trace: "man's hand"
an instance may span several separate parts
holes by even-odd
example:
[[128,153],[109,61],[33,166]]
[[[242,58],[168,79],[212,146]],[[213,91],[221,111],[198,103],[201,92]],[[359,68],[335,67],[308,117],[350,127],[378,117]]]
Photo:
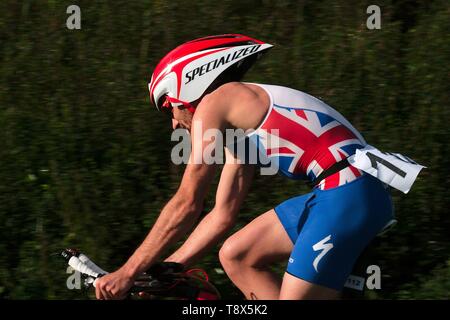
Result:
[[129,276],[121,269],[120,269],[112,273],[106,275],[96,280],[95,286],[96,290],[96,298],[100,300],[117,300],[126,298],[129,290],[132,286],[135,280]]

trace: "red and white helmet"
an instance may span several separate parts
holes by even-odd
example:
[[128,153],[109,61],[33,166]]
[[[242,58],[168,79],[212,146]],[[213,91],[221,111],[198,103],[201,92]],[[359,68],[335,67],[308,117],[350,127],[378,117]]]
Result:
[[206,93],[213,90],[223,83],[240,80],[245,73],[258,58],[273,46],[264,42],[239,34],[225,34],[223,35],[211,36],[193,40],[179,46],[171,51],[159,62],[154,71],[149,85],[150,97],[153,103],[159,110],[167,98],[172,106],[189,105],[200,98]]

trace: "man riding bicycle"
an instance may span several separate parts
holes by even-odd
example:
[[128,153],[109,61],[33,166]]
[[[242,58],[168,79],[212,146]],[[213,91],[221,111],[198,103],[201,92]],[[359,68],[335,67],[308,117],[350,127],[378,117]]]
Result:
[[[392,202],[386,184],[352,165],[346,160],[367,145],[360,133],[338,112],[323,102],[303,92],[280,86],[238,82],[257,59],[271,48],[270,44],[240,34],[228,34],[197,39],[179,46],[166,55],[155,68],[149,87],[151,100],[158,109],[172,116],[173,129],[182,128],[191,131],[192,151],[178,190],[162,210],[157,220],[144,241],[124,265],[115,272],[98,279],[96,289],[97,299],[116,299],[124,297],[136,277],[158,261],[168,248],[189,232],[201,214],[203,203],[218,166],[197,158],[218,141],[204,141],[204,133],[212,129],[224,132],[231,129],[245,131],[245,144],[257,152],[258,156],[275,163],[278,172],[289,178],[310,180],[313,184],[312,192],[288,200],[263,213],[225,241],[219,253],[220,262],[229,277],[248,299],[330,299],[337,298],[357,258],[366,246],[393,218]],[[247,161],[229,145],[224,149],[225,161],[216,192],[215,206],[196,226],[182,246],[165,260],[190,265],[202,257],[221,240],[234,226],[241,206],[247,194],[257,166]],[[287,268],[282,280],[270,270],[270,265],[282,261],[287,261]],[[192,127],[201,123],[198,130]]]

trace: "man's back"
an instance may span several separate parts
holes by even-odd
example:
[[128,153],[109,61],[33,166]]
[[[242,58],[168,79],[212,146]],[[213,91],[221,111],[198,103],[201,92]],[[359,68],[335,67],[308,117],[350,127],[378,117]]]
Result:
[[[227,95],[227,90],[232,90],[234,95],[242,96],[235,107],[236,118],[242,119],[239,123],[244,123],[248,126],[241,129],[257,129],[248,135],[253,144],[253,149],[257,149],[261,162],[275,164],[277,169],[287,177],[295,179],[314,179],[323,171],[335,163],[351,155],[366,144],[360,133],[337,111],[322,101],[306,93],[286,87],[262,84],[245,83],[222,91]],[[321,189],[327,189],[342,185],[353,180],[363,174],[354,167],[350,166],[340,172],[329,177],[320,184]],[[251,94],[245,94],[245,90],[257,92],[252,102]],[[263,90],[266,99],[262,98],[256,87]],[[255,119],[255,109],[258,114]],[[264,103],[268,105],[263,106],[259,105]]]

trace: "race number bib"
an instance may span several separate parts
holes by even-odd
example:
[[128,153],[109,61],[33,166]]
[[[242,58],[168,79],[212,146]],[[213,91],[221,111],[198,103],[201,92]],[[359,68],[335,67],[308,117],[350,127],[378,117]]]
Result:
[[377,178],[383,182],[405,193],[408,193],[419,173],[424,166],[418,164],[409,158],[397,153],[392,153],[382,152],[374,147],[367,144],[364,148],[356,150],[355,154],[348,158],[349,163],[353,166]]

